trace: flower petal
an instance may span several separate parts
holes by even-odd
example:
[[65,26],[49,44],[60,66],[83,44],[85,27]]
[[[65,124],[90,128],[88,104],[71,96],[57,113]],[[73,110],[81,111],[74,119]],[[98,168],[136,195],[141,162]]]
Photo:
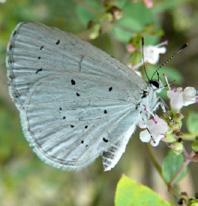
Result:
[[183,106],[184,105],[183,102],[183,92],[181,87],[167,91],[167,96],[169,97],[170,101],[170,105],[172,109],[176,111],[180,111],[180,110]]
[[147,130],[143,130],[142,132],[141,130],[139,137],[142,142],[146,142],[147,143],[151,140],[151,136],[149,132]]
[[148,130],[150,131],[151,135],[154,139],[160,135],[164,135],[168,130],[168,124],[162,119],[157,115],[154,116],[154,117],[149,120],[148,121]]
[[193,87],[186,87],[183,92],[183,98],[184,104],[183,102],[184,106],[187,106],[196,102],[196,89]]
[[158,45],[154,46],[150,45],[145,47],[144,48],[144,58],[145,62],[147,62],[151,64],[155,64],[159,61],[160,55],[161,54],[162,54],[166,52],[166,48],[165,47],[161,47]]

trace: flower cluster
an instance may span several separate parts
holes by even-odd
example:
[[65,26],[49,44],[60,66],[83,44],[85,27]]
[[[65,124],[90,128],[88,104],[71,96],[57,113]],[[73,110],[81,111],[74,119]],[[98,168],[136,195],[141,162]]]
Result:
[[140,128],[144,129],[144,130],[140,132],[140,139],[142,142],[146,142],[147,144],[149,141],[152,146],[157,146],[162,138],[164,138],[165,135],[169,128],[168,129],[168,124],[161,118],[157,115],[155,115],[149,119],[146,123],[142,125],[141,123],[139,126]]
[[[166,41],[154,46],[153,45],[149,45],[144,47],[143,50],[144,59],[142,59],[140,63],[134,65],[130,64],[128,65],[129,67],[130,68],[134,70],[137,74],[141,76],[139,71],[137,70],[145,63],[154,64],[158,63],[160,58],[160,54],[164,54],[166,52],[166,48],[165,45],[167,45],[167,41]],[[130,53],[132,53],[136,51],[137,50],[135,46],[132,44],[128,44],[127,47],[127,51]]]
[[[143,129],[140,133],[139,137],[142,142],[149,143],[153,146],[157,146],[162,139],[166,142],[170,142],[170,135],[171,137],[172,146],[178,145],[183,146],[182,142],[177,143],[177,138],[174,137],[175,132],[178,132],[181,128],[182,123],[181,123],[183,116],[180,111],[183,107],[191,104],[198,103],[198,94],[197,90],[193,87],[188,87],[184,88],[184,89],[180,87],[176,88],[172,88],[169,86],[167,78],[165,77],[168,87],[167,92],[167,96],[170,102],[170,111],[167,111],[163,118],[161,118],[156,114],[146,121],[148,122],[139,123],[139,128]],[[142,58],[142,61],[152,64],[156,64],[159,60],[160,54],[166,53],[166,49],[164,46],[167,42],[162,43],[155,46],[150,45],[143,48],[144,56],[144,61]],[[140,73],[136,70],[142,65],[142,62],[132,68],[135,68],[137,73]],[[170,113],[176,114],[171,118],[164,118]],[[132,47],[128,47],[128,50],[132,51],[135,49]],[[179,152],[182,150],[180,146]],[[175,149],[177,153],[178,148]],[[168,120],[171,119],[171,122]]]
[[177,112],[179,112],[180,111],[182,107],[187,106],[194,103],[198,102],[198,98],[196,89],[193,87],[188,87],[184,88],[178,87],[179,88],[174,88],[168,91],[167,92],[167,96],[169,97],[170,101],[170,105],[173,110]]
[[167,47],[163,46],[167,44],[167,41],[166,41],[164,42],[163,42],[160,44],[154,46],[152,45],[145,46],[143,49],[144,55],[144,62],[142,63],[146,62],[151,64],[155,64],[158,63],[160,56],[160,54],[164,54],[166,52],[166,48]]

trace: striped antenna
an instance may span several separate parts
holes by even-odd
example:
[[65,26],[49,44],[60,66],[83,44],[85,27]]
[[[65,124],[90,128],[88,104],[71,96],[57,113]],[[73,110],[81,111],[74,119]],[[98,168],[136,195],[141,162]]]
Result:
[[187,47],[188,47],[188,43],[183,44],[172,56],[171,56],[159,65],[156,70],[153,74],[151,78],[152,80],[154,76],[154,75],[159,72],[158,71],[158,70],[169,63],[176,55],[180,53]]

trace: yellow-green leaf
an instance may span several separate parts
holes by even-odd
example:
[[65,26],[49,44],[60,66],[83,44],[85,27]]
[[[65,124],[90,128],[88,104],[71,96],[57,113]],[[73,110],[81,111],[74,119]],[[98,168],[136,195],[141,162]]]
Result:
[[123,175],[119,181],[117,185],[116,193],[115,198],[115,206],[172,206],[168,202],[164,200],[156,193],[149,188],[148,187],[136,182],[128,177]]

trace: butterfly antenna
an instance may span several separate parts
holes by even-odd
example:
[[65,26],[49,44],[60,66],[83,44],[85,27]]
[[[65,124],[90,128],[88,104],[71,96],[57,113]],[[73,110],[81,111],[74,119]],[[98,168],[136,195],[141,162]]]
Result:
[[153,74],[151,78],[152,80],[154,76],[154,75],[159,72],[158,71],[158,70],[169,63],[176,55],[180,53],[187,47],[188,47],[188,43],[183,44],[177,51],[176,49],[176,52],[163,62],[158,66],[156,70]]
[[170,90],[170,84],[169,84],[167,76],[164,74],[163,74],[166,84],[169,90]]
[[141,51],[142,55],[143,65],[144,72],[148,81],[150,81],[149,77],[146,71],[146,68],[144,58],[144,39],[142,36],[141,41],[141,47],[142,53]]
[[171,87],[175,82],[176,84],[176,80],[171,80],[173,81],[169,82],[167,76],[163,73],[164,78],[166,83],[166,86],[165,84],[163,88],[167,87],[169,91],[170,89],[171,91]]

